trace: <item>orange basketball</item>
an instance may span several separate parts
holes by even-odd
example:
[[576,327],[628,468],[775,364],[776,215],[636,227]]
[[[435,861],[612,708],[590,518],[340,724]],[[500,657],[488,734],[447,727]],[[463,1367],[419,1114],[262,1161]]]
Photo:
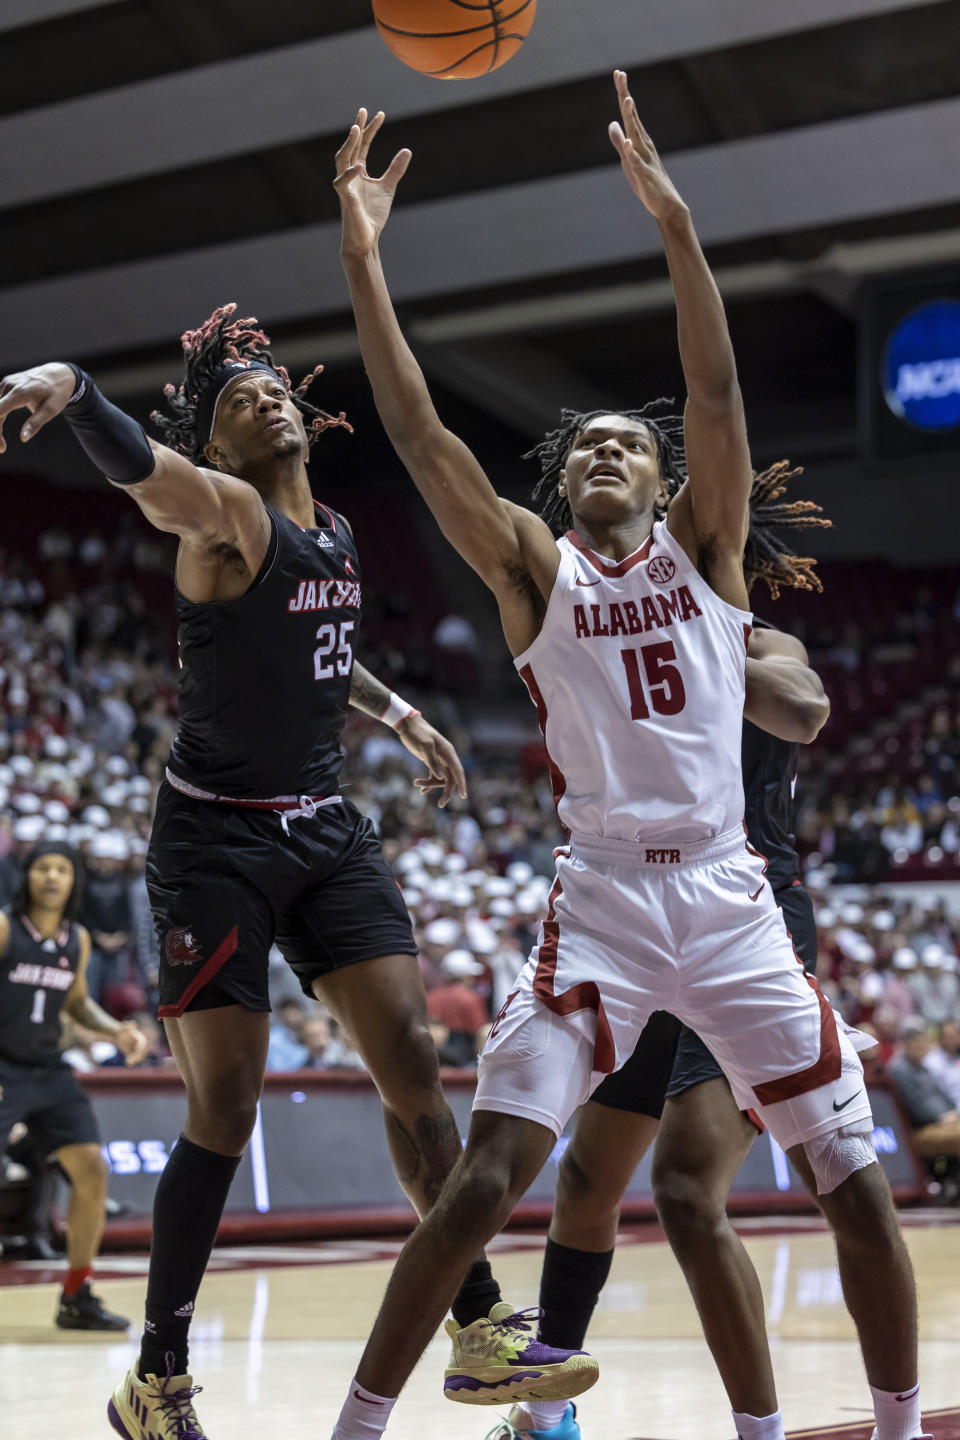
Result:
[[447,79],[479,77],[501,66],[517,52],[529,32],[535,16],[537,0],[373,0],[374,17],[381,35],[389,48],[403,63],[424,74]]

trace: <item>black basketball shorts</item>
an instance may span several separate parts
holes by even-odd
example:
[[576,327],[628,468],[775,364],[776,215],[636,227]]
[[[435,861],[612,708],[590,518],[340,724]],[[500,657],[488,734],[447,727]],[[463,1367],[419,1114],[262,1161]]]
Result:
[[159,1017],[171,1019],[189,1010],[240,1004],[252,1011],[269,1011],[268,954],[274,941],[297,976],[305,994],[312,995],[311,982],[335,970],[383,955],[417,952],[410,919],[371,822],[347,801],[319,809],[315,816],[291,818],[286,835],[279,813],[190,798],[165,783],[160,791],[147,860],[146,879],[160,948]]
[[0,1149],[5,1144],[11,1128],[18,1122],[26,1124],[39,1153],[46,1157],[65,1146],[83,1144],[102,1144],[99,1127],[89,1098],[66,1063],[27,1066],[0,1056]]
[[[620,1070],[605,1078],[590,1097],[597,1103],[660,1119],[665,1099],[677,1096],[694,1086],[722,1075],[722,1069],[697,1034],[659,1011],[647,1024],[633,1053]],[[812,901],[801,884],[776,892],[776,900],[782,911],[796,951],[808,973],[814,973],[817,959],[817,934]],[[677,1030],[671,1047],[667,1021],[671,1021]]]

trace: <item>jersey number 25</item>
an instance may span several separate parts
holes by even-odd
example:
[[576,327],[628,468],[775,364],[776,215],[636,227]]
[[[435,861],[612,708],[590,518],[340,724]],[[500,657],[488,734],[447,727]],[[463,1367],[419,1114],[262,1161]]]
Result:
[[350,674],[353,661],[352,645],[349,638],[356,622],[351,620],[342,622],[338,625],[328,623],[320,626],[316,633],[316,638],[320,643],[314,651],[314,677],[317,681],[333,678],[335,674],[346,677]]

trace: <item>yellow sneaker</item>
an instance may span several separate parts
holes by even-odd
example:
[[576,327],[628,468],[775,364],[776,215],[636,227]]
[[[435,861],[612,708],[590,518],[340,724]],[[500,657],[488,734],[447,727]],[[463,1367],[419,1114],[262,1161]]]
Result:
[[134,1365],[114,1392],[108,1404],[107,1416],[112,1427],[125,1440],[208,1440],[195,1413],[191,1398],[203,1388],[194,1386],[190,1375],[172,1375],[174,1355],[167,1352],[167,1376],[161,1382],[156,1375],[150,1374],[145,1381],[141,1381]]
[[598,1362],[585,1352],[554,1349],[539,1342],[532,1333],[540,1313],[537,1309],[515,1312],[509,1304],[501,1301],[492,1308],[488,1316],[460,1329],[452,1319],[445,1326],[454,1346],[444,1379],[444,1393],[448,1399],[465,1404],[490,1405],[529,1400],[549,1400],[572,1399],[590,1388],[598,1378]]

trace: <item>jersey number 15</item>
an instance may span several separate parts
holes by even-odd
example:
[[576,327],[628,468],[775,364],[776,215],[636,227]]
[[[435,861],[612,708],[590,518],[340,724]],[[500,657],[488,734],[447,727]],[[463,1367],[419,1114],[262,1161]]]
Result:
[[676,665],[668,663],[677,659],[674,643],[665,641],[622,650],[621,657],[626,671],[632,720],[645,720],[650,718],[650,709],[661,715],[676,715],[684,709],[686,698],[682,677]]

